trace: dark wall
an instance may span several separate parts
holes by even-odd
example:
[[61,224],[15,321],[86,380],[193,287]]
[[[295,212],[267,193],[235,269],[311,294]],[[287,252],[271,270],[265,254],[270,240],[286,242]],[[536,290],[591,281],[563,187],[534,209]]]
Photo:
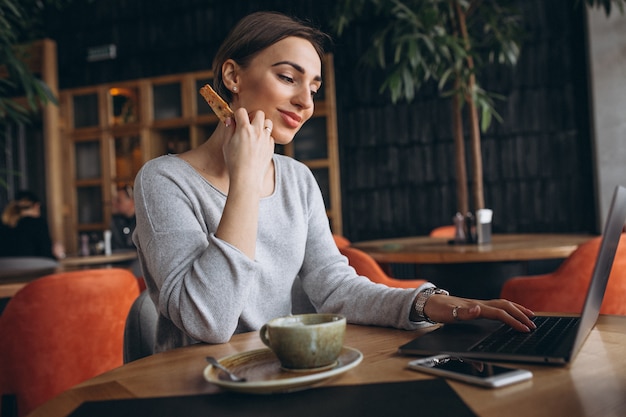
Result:
[[[519,0],[527,33],[519,64],[515,69],[493,68],[482,74],[480,80],[485,88],[506,96],[506,100],[498,103],[498,111],[504,118],[504,124],[495,123],[483,136],[484,180],[486,206],[494,210],[494,231],[502,232],[594,232],[595,219],[586,58],[584,11],[575,9],[570,0]],[[337,92],[344,220],[344,234],[353,240],[424,234],[437,225],[450,223],[456,208],[455,180],[449,102],[438,97],[434,88],[426,85],[414,102],[393,104],[386,96],[379,95],[380,74],[355,64],[369,41],[368,28],[355,26],[334,44]],[[287,1],[134,0],[110,0],[74,4],[70,9],[48,18],[50,35],[58,44],[61,89],[66,88],[210,68],[212,56],[228,30],[242,16],[254,10],[278,10],[309,19],[328,32],[334,1],[313,0]],[[110,61],[87,63],[86,48],[110,43],[118,45],[118,58]]]

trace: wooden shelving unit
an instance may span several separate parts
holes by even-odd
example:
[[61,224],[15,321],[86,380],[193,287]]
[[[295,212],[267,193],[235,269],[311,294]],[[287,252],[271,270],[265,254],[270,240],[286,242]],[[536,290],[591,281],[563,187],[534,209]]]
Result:
[[[69,254],[76,253],[80,234],[87,233],[97,238],[109,226],[112,199],[118,185],[132,184],[138,171],[146,161],[167,153],[179,153],[199,145],[210,135],[218,120],[198,92],[201,86],[210,82],[213,76],[211,71],[195,72],[107,84],[61,91],[60,98],[62,136],[67,158],[63,165],[67,212],[65,224],[65,245]],[[334,233],[342,233],[341,204],[333,55],[326,55],[323,64],[324,79],[322,96],[316,99],[316,109],[313,117],[298,134],[292,143],[276,151],[298,159],[311,168],[319,183],[323,193],[331,226]]]

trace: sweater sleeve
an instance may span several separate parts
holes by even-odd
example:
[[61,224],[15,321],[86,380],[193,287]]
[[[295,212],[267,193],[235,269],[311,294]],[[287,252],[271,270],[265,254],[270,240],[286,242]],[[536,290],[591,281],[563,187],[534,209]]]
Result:
[[309,216],[305,256],[300,275],[303,287],[318,312],[334,312],[344,314],[350,323],[389,326],[406,329],[414,329],[423,325],[409,320],[410,309],[418,292],[425,288],[434,286],[429,282],[415,289],[390,288],[381,284],[374,283],[367,278],[358,275],[338,249],[333,239],[326,215],[323,199],[317,184],[309,171],[308,186],[300,186],[307,189]]

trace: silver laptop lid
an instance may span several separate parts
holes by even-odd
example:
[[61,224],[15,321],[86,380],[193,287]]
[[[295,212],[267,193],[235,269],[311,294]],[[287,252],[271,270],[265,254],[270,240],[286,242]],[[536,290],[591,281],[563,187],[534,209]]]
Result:
[[597,257],[582,313],[580,325],[572,351],[576,353],[582,345],[597,320],[610,274],[618,244],[626,221],[626,188],[618,185],[615,189],[602,236],[602,240]]

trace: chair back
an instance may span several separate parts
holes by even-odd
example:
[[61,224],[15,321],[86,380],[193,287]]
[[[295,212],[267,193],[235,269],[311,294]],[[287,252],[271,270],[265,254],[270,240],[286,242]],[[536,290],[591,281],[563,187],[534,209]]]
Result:
[[333,234],[333,238],[338,248],[346,247],[351,245],[351,244],[350,240],[345,237],[341,235],[335,234]]
[[0,394],[15,396],[18,415],[23,416],[63,391],[79,383],[123,364],[123,335],[125,321],[132,303],[140,293],[136,277],[129,270],[112,268],[81,270],[51,274],[28,283],[11,298],[0,318]]
[[371,256],[364,252],[353,247],[340,247],[339,249],[342,254],[348,258],[348,262],[355,270],[357,274],[368,278],[374,282],[386,285],[390,287],[403,288],[416,288],[426,282],[426,280],[418,279],[401,279],[393,278],[387,275],[380,266]]
[[439,237],[454,238],[456,233],[456,226],[454,225],[444,225],[435,228],[430,231],[429,236],[432,237]]
[[156,334],[156,329],[158,318],[158,313],[156,307],[150,297],[148,291],[142,291],[141,293],[133,303],[128,314],[124,331],[124,364],[153,354]]
[[[590,282],[601,241],[601,237],[595,237],[579,246],[553,273],[531,276],[516,277],[506,281],[501,292],[501,297],[524,305],[536,311],[571,313],[581,313]],[[600,314],[626,315],[626,259],[626,234],[622,233],[610,274],[604,298],[600,310]]]

